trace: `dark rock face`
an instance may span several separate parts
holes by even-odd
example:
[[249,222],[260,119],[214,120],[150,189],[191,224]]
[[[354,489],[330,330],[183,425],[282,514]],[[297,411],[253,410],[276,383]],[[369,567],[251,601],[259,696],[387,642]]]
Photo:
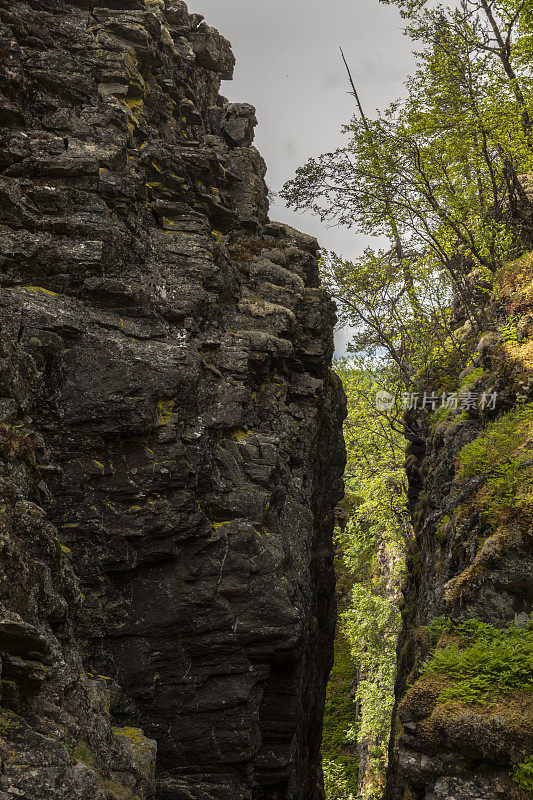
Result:
[[341,494],[343,392],[330,369],[334,308],[318,281],[316,240],[269,220],[264,162],[252,145],[255,109],[219,97],[220,79],[231,77],[234,61],[228,42],[177,0],[104,0],[98,3],[0,0],[0,311],[2,359],[0,365],[1,536],[0,633],[2,689],[0,798],[216,800],[314,800],[321,796],[318,753],[325,682],[330,667],[334,619],[332,548],[333,509]]
[[[474,336],[470,344],[474,361],[464,373],[483,372],[470,387],[473,393],[494,392],[497,398],[496,408],[460,410],[436,423],[427,412],[408,412],[406,420],[410,438],[406,458],[411,509],[416,538],[408,557],[403,606],[403,628],[399,640],[396,703],[391,740],[386,800],[527,800],[532,794],[512,781],[512,767],[533,749],[533,710],[530,688],[489,699],[486,704],[444,703],[438,700],[444,684],[431,676],[421,676],[421,666],[431,653],[426,625],[439,616],[461,621],[476,620],[499,629],[527,623],[533,607],[532,538],[531,516],[525,513],[487,514],[487,494],[482,492],[488,475],[480,472],[467,480],[458,479],[456,469],[462,447],[475,440],[495,422],[533,399],[533,385],[526,380],[532,365],[522,357],[527,348],[497,346],[498,305],[485,310],[492,332]],[[531,426],[524,433],[525,447],[532,447]]]

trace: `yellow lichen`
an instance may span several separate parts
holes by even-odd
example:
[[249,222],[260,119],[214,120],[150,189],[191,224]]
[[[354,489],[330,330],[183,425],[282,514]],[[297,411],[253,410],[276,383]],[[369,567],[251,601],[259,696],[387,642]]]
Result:
[[236,430],[232,433],[231,437],[234,442],[239,442],[251,435],[253,435],[251,431]]
[[0,733],[15,729],[21,726],[22,722],[21,718],[16,714],[9,710],[4,709],[0,713]]
[[54,296],[56,295],[56,293],[50,290],[37,286],[24,286],[23,288],[28,291],[39,293],[42,293],[47,295]]
[[143,99],[138,98],[127,97],[124,101],[128,107],[132,110],[137,110],[142,108],[144,104]]
[[171,422],[175,401],[168,399],[161,399],[158,403],[158,425],[163,426],[167,425]]
[[130,740],[136,744],[139,745],[145,746],[147,741],[141,729],[132,727],[126,727],[120,728],[115,726],[112,730],[114,735],[128,738]]

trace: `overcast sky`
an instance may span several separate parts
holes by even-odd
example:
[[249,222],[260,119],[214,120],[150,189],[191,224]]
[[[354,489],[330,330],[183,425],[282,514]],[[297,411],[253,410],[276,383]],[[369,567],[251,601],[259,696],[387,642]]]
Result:
[[[396,10],[375,0],[330,0],[324,3],[313,0],[188,0],[189,10],[202,13],[208,24],[216,28],[231,41],[237,60],[234,81],[223,83],[222,91],[231,101],[248,102],[256,106],[259,123],[255,143],[268,164],[267,182],[271,191],[278,192],[281,187],[308,158],[334,149],[344,142],[340,127],[353,115],[354,107],[339,51],[342,46],[353,73],[362,101],[368,112],[386,105],[402,93],[403,82],[413,65],[409,42],[402,34],[402,22]],[[358,256],[366,241],[346,228],[329,228],[317,218],[308,214],[296,214],[286,209],[280,197],[271,208],[271,217],[316,236],[322,245],[348,258]]]

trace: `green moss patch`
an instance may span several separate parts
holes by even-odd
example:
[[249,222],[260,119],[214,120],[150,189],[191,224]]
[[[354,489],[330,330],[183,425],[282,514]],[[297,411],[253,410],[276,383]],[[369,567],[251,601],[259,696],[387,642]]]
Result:
[[441,520],[438,526],[435,531],[435,537],[438,542],[441,546],[445,544],[447,537],[449,527],[450,519],[449,515],[445,515]]
[[103,789],[104,789],[116,800],[135,800],[135,797],[131,789],[124,786],[113,781],[103,780],[101,783]]
[[486,473],[487,479],[478,497],[487,515],[492,523],[504,522],[518,513],[533,520],[533,462],[533,431],[533,403],[527,403],[504,415],[490,425],[473,441],[463,447],[459,456],[456,475],[459,480],[467,480],[482,473]]
[[460,383],[461,388],[469,388],[475,383],[488,375],[488,371],[480,367],[473,369],[465,375],[462,379]]
[[93,754],[88,745],[84,741],[79,741],[77,746],[72,756],[72,762],[76,763],[80,761],[84,763],[92,769],[95,770],[95,758]]
[[[357,794],[358,766],[357,754],[354,743],[347,738],[347,732],[355,726],[357,710],[355,696],[357,685],[357,671],[350,652],[350,647],[343,633],[338,631],[335,642],[335,659],[327,689],[322,745],[322,750],[326,783],[332,784],[328,787],[328,797],[334,798],[337,784],[347,793]],[[338,794],[344,798],[347,794]]]

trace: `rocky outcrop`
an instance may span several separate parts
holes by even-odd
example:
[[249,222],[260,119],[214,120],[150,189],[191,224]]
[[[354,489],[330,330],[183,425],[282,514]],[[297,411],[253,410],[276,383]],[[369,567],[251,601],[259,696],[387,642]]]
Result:
[[0,0],[0,310],[1,338],[0,389],[1,521],[0,647],[2,666],[0,797],[51,800],[135,799],[182,800],[314,800],[321,797],[319,755],[322,709],[335,623],[331,539],[334,507],[342,492],[342,390],[330,370],[334,306],[319,284],[316,240],[269,220],[264,162],[252,145],[255,120],[252,106],[229,103],[219,95],[220,81],[231,77],[234,61],[228,42],[177,0],[27,0]]
[[[449,348],[443,362],[426,375],[428,393],[458,392],[458,408],[410,411],[406,417],[409,493],[416,538],[409,555],[404,589],[403,626],[398,653],[397,701],[391,744],[387,800],[526,800],[531,797],[531,785],[520,769],[533,751],[532,722],[531,622],[533,587],[531,566],[533,520],[531,509],[533,426],[533,390],[530,328],[526,322],[531,316],[533,261],[530,253],[499,271],[489,306],[479,310],[488,329],[481,334],[465,318],[456,321],[456,340],[461,348]],[[456,648],[465,652],[475,644],[476,636],[485,636],[485,647],[470,650],[473,659],[466,674],[441,669],[429,673],[423,666],[438,649]],[[495,672],[497,633],[510,629],[515,649],[505,651]],[[520,668],[523,678],[505,687],[505,672]],[[436,635],[429,625],[440,617],[444,621]]]

